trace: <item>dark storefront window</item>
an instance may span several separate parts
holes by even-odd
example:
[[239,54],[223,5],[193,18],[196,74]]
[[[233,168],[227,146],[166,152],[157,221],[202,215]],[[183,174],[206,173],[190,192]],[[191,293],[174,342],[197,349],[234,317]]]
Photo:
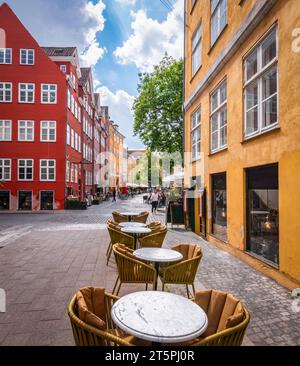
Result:
[[19,191],[19,206],[18,204],[19,210],[32,210],[32,192],[30,191]]
[[0,210],[9,210],[10,202],[10,196],[9,191],[0,191]]
[[278,255],[279,233],[279,220],[278,197],[278,164],[270,166],[248,169],[247,172],[247,225],[248,229],[247,234],[247,250],[264,259],[278,265],[279,261]]
[[227,208],[226,185],[226,173],[216,174],[212,175],[212,231],[215,236],[224,241],[227,241]]
[[42,191],[41,194],[41,198],[40,196],[41,202],[41,210],[53,210],[53,204],[54,196],[52,191]]

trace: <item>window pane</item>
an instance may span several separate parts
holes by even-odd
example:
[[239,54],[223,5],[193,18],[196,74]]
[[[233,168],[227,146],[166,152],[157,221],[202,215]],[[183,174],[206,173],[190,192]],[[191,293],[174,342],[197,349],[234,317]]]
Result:
[[256,74],[258,70],[257,53],[257,49],[255,49],[247,58],[245,62],[246,74],[246,80],[248,80]]
[[214,111],[218,106],[218,92],[216,92],[212,95],[211,100],[211,110]]
[[262,88],[263,86],[262,96],[263,100],[276,93],[277,93],[277,67],[271,70],[262,77]]
[[227,108],[225,107],[226,108],[222,108],[222,110],[220,112],[220,125],[221,127],[226,125],[227,123]]
[[212,116],[211,119],[211,129],[212,133],[218,130],[218,114],[216,114]]
[[273,124],[277,123],[277,95],[276,95],[269,99],[263,103],[263,115],[262,126],[263,128]]
[[216,8],[218,4],[219,0],[211,0],[211,13],[213,13]]
[[213,133],[212,134],[212,150],[214,150],[218,148],[218,131],[217,131]]
[[258,112],[257,107],[256,107],[248,112],[247,111],[246,120],[246,135],[248,135],[258,130]]
[[223,83],[220,88],[220,104],[221,104],[227,99],[226,84],[227,83]]
[[218,17],[217,12],[212,16],[211,23],[211,43],[213,44],[217,38],[218,34]]
[[258,88],[257,81],[256,81],[252,83],[246,88],[246,109],[247,111],[258,104]]
[[222,128],[221,127],[220,134],[220,145],[221,147],[226,145],[227,143],[227,128],[226,126]]
[[276,41],[276,31],[272,32],[262,44],[262,64],[263,68],[265,66],[276,57],[277,52]]

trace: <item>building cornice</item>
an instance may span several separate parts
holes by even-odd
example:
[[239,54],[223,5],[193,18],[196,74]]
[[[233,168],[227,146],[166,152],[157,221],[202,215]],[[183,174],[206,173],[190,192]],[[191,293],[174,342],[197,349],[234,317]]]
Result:
[[192,104],[196,99],[205,89],[209,85],[224,66],[230,59],[240,47],[241,45],[257,26],[274,5],[276,4],[277,0],[261,0],[256,2],[246,18],[241,24],[238,29],[220,53],[214,64],[212,66],[200,81],[188,99],[185,101],[184,106],[185,110],[189,109]]

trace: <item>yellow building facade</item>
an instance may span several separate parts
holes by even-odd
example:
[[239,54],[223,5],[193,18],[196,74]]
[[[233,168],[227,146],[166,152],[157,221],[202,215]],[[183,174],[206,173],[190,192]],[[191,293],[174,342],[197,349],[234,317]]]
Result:
[[195,175],[200,174],[201,188],[205,188],[206,194],[205,207],[205,230],[200,229],[200,210],[198,200],[195,200],[195,231],[204,235],[211,242],[249,255],[257,262],[277,269],[296,281],[300,281],[300,101],[299,93],[300,79],[300,0],[185,0],[185,99],[184,103],[185,119],[185,152],[191,152],[190,164]]
[[[118,189],[123,186],[124,182],[124,143],[125,137],[119,130],[119,126],[112,121],[109,126],[109,187]],[[125,183],[126,185],[126,178]]]

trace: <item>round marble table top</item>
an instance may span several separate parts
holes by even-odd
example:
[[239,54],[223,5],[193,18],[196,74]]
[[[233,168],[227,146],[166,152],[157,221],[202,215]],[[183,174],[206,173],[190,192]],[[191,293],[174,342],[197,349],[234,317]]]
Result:
[[131,227],[146,227],[147,225],[142,223],[134,222],[122,222],[124,223],[120,223],[119,226],[123,228],[130,226]]
[[126,227],[121,229],[122,232],[130,234],[144,234],[151,233],[151,229],[143,227],[140,227],[128,226]]
[[173,262],[181,260],[183,257],[183,255],[177,251],[169,249],[161,248],[143,248],[136,250],[133,254],[139,259],[154,262],[160,263],[163,262]]
[[207,317],[204,311],[195,303],[188,299],[178,295],[166,292],[152,291],[144,291],[140,292],[132,293],[121,298],[113,305],[111,313],[112,318],[116,325],[126,332],[141,339],[159,343],[174,343],[186,341],[196,338],[206,330],[208,323]]
[[121,212],[120,214],[124,216],[137,216],[141,213],[133,212]]

